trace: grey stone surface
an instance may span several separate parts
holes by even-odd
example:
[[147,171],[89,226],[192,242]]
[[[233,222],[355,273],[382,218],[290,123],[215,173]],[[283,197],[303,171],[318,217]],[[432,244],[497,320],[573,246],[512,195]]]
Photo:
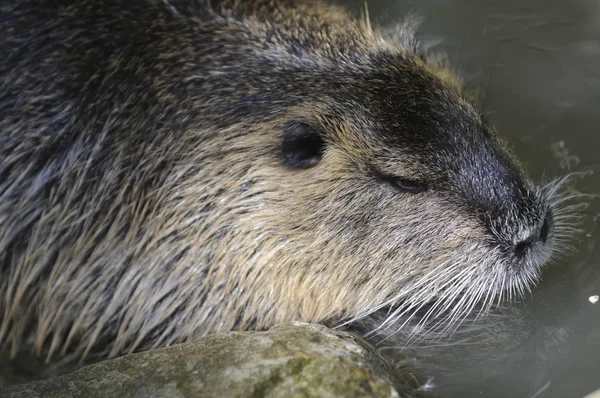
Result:
[[196,342],[134,354],[98,363],[58,377],[14,386],[7,389],[0,397],[139,397],[144,398],[209,397],[419,397],[417,380],[406,370],[393,369],[372,348],[351,334],[331,330],[319,325],[295,323],[276,326],[265,332],[237,332],[207,337]]

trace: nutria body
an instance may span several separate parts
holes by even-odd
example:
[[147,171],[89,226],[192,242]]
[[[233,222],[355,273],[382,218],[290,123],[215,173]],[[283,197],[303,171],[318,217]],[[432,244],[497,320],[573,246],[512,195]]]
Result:
[[361,319],[387,306],[393,309],[379,327],[383,330],[408,314],[419,314],[426,320],[441,313],[450,321],[459,320],[478,303],[485,307],[500,296],[522,291],[536,281],[540,266],[550,258],[560,218],[553,215],[552,190],[542,191],[530,182],[461,89],[460,83],[446,69],[428,61],[409,30],[387,39],[365,21],[353,19],[340,9],[293,1],[220,2],[194,1],[71,1],[57,6],[42,2],[2,3],[0,130],[0,343],[14,354],[26,342],[51,355],[105,349],[109,356],[186,341],[220,331],[265,328],[282,321],[299,320],[332,324]]

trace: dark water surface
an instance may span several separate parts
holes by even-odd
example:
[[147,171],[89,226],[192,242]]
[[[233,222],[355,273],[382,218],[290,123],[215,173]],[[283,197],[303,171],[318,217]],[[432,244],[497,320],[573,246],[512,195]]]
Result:
[[[521,0],[370,0],[368,6],[371,20],[385,26],[400,22],[410,13],[422,20],[419,30],[422,41],[433,50],[443,50],[454,68],[470,88],[479,88],[481,106],[503,136],[507,138],[531,174],[539,181],[575,171],[591,171],[576,184],[579,191],[592,194],[600,192],[600,0]],[[573,242],[574,250],[562,259],[544,270],[543,279],[533,295],[515,307],[520,317],[518,321],[504,320],[506,327],[489,331],[489,343],[454,345],[444,371],[431,371],[436,389],[444,396],[542,397],[579,398],[600,388],[600,302],[593,304],[589,297],[600,294],[600,234],[599,223],[600,200],[587,200],[591,204],[584,212],[583,233]],[[357,10],[365,5],[362,0],[344,2]]]

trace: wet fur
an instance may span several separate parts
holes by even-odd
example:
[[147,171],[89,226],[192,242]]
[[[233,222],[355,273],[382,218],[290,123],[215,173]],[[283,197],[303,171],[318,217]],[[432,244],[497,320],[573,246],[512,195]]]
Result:
[[[206,334],[236,329],[260,329],[291,319],[335,324],[362,320],[384,308],[395,308],[375,329],[384,329],[428,306],[423,321],[444,313],[453,326],[481,302],[486,309],[499,295],[526,290],[537,278],[539,268],[554,249],[549,245],[521,264],[506,249],[539,226],[553,205],[549,196],[535,187],[471,102],[453,75],[421,54],[412,32],[401,29],[390,39],[363,20],[354,20],[343,9],[293,2],[136,1],[62,2],[60,6],[37,2],[2,3],[0,81],[0,344],[14,355],[25,343],[50,356],[74,351],[82,356],[101,348],[110,356],[196,339]],[[281,155],[282,134],[290,120],[314,126],[326,146],[317,166],[300,170],[288,167]],[[428,191],[418,194],[403,193],[381,179],[384,174],[425,181]]]

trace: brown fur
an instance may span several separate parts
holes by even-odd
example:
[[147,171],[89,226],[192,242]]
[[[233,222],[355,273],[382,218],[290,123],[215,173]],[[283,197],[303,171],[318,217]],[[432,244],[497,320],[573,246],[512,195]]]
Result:
[[[546,247],[519,264],[505,253],[505,241],[521,240],[544,221],[549,205],[545,196],[525,178],[511,155],[490,131],[451,73],[421,56],[412,33],[404,30],[388,39],[364,21],[355,21],[343,9],[293,1],[140,1],[74,2],[54,8],[36,2],[2,3],[3,25],[0,112],[0,343],[14,353],[27,342],[51,355],[108,348],[110,356],[196,339],[207,334],[237,329],[262,329],[279,322],[294,320],[335,323],[368,315],[380,307],[402,305],[411,313],[437,298],[431,313],[454,308],[462,316],[478,301],[489,303],[499,294],[520,290],[534,281]],[[318,126],[326,146],[320,163],[308,169],[287,168],[281,156],[281,135],[290,119]],[[399,192],[373,174],[373,170],[427,182],[428,191],[420,193]]]

